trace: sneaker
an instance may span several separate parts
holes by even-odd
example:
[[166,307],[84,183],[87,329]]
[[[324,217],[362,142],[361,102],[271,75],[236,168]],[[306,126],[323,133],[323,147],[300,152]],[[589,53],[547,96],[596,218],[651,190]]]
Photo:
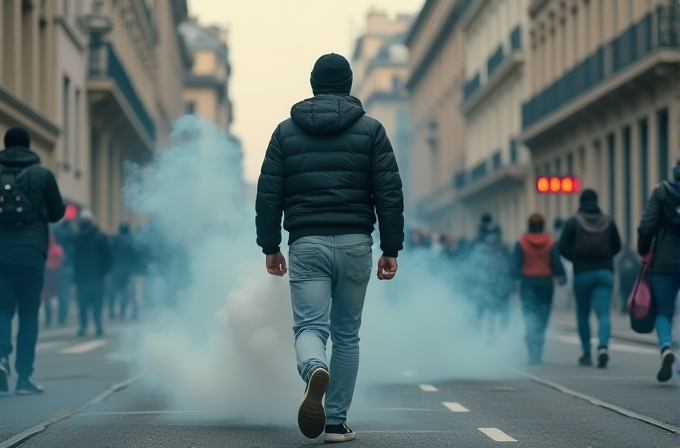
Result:
[[4,358],[0,358],[0,392],[7,392],[9,389],[8,378],[10,374],[10,367],[9,362],[7,358],[3,357]]
[[592,366],[592,359],[590,355],[588,354],[584,354],[578,361],[580,366]]
[[657,380],[660,382],[664,382],[669,381],[672,377],[672,367],[675,360],[675,356],[672,349],[668,348],[665,348],[662,353],[662,358],[661,367],[657,375]]
[[337,425],[326,425],[325,430],[324,443],[340,443],[354,440],[356,438],[356,434],[344,423]]
[[319,367],[310,374],[307,386],[298,413],[298,426],[303,435],[308,438],[313,439],[319,436],[324,432],[326,416],[323,404],[323,397],[330,381],[330,375],[326,369]]
[[43,387],[32,382],[27,378],[19,377],[15,391],[15,395],[31,395],[42,394],[45,392]]
[[598,368],[606,368],[609,360],[609,356],[607,347],[602,347],[598,349]]

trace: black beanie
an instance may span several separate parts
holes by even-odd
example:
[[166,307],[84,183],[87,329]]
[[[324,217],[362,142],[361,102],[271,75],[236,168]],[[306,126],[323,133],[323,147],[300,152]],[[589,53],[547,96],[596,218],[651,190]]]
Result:
[[13,127],[6,132],[4,138],[4,143],[5,147],[21,147],[30,148],[30,137],[28,132],[25,128],[21,127]]
[[353,74],[348,61],[343,56],[333,53],[322,56],[317,60],[311,73],[311,84],[314,95],[329,93],[342,93],[349,94],[351,90],[353,78]]
[[591,189],[587,189],[582,192],[582,193],[580,197],[580,204],[593,203],[597,204],[598,197],[596,192]]

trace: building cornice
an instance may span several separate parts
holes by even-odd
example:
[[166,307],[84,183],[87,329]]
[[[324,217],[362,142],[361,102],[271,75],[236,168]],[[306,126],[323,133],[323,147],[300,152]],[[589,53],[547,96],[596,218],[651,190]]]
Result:
[[529,14],[532,18],[536,16],[551,0],[532,0],[529,7]]
[[470,27],[480,15],[489,2],[489,0],[472,0],[469,4],[469,6],[460,18],[459,25],[464,31],[468,31]]
[[[46,116],[28,103],[20,98],[10,90],[0,84],[0,113],[7,116],[18,124],[27,124],[21,122],[26,118],[38,125],[40,129],[31,129],[32,133],[41,141],[51,144],[54,144],[60,134],[60,127]],[[9,109],[18,114],[16,115],[2,111],[4,105],[9,106]]]
[[405,40],[405,43],[409,48],[417,35],[419,35],[434,6],[439,0],[426,0],[426,1],[420,12],[413,23],[409,31]]

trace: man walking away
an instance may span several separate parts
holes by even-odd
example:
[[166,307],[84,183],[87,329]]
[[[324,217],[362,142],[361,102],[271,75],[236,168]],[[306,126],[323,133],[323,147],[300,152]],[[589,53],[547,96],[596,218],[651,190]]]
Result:
[[8,378],[10,374],[9,357],[12,351],[12,321],[14,314],[18,312],[19,322],[15,367],[18,377],[15,393],[19,395],[44,393],[43,388],[30,380],[33,370],[38,332],[38,322],[48,245],[48,222],[58,222],[65,214],[65,206],[53,174],[41,165],[39,156],[30,149],[30,136],[24,128],[17,127],[9,129],[4,137],[5,150],[0,151],[0,261],[0,392],[8,392]]
[[627,301],[634,287],[638,275],[641,269],[642,265],[640,258],[636,252],[634,251],[629,243],[625,247],[623,252],[618,261],[619,292],[620,300],[620,309],[623,314],[627,314]]
[[[310,76],[314,97],[295,104],[290,117],[276,128],[269,144],[259,178],[256,203],[257,242],[266,256],[266,266],[269,274],[281,276],[287,272],[286,261],[279,248],[281,241],[281,218],[284,213],[284,227],[289,233],[290,281],[298,371],[307,386],[298,414],[300,431],[308,438],[315,438],[325,431],[325,441],[331,444],[355,439],[355,433],[346,425],[348,409],[352,400],[359,363],[359,331],[366,290],[372,264],[372,233],[378,216],[382,255],[378,263],[378,279],[390,281],[396,274],[398,252],[403,249],[404,228],[402,184],[393,150],[384,128],[378,121],[367,116],[359,100],[349,95],[352,82],[352,72],[346,58],[336,54],[326,54],[317,61]],[[333,345],[330,370],[326,355],[326,342],[330,335]],[[322,400],[325,393],[325,412]]]
[[131,293],[131,279],[139,262],[137,252],[134,246],[133,236],[128,223],[121,223],[119,227],[119,234],[114,237],[113,242],[113,265],[111,279],[111,290],[109,296],[109,318],[115,319],[116,315],[115,308],[116,302],[120,297],[120,320],[125,319],[128,304],[132,301],[133,315],[136,319],[137,313],[137,305],[135,296]]
[[657,375],[657,380],[664,383],[672,378],[672,368],[675,358],[673,351],[672,331],[676,300],[680,287],[680,159],[673,171],[673,182],[664,181],[655,188],[646,206],[638,231],[638,253],[644,257],[653,249],[653,258],[651,268],[650,284],[657,311],[657,315],[655,324],[657,332],[661,354],[661,367]]
[[74,245],[74,273],[79,307],[80,329],[78,333],[79,337],[85,336],[88,325],[88,312],[91,308],[97,336],[103,336],[102,316],[105,287],[105,278],[110,270],[112,263],[112,254],[109,239],[97,226],[93,214],[86,210],[81,213],[80,220],[80,230]]
[[599,326],[598,368],[605,368],[609,362],[608,344],[611,332],[610,309],[614,282],[613,275],[613,257],[622,249],[619,233],[615,223],[610,216],[603,214],[597,203],[597,193],[591,189],[587,189],[582,192],[580,199],[580,207],[577,213],[566,222],[560,242],[560,254],[573,263],[574,275],[574,291],[576,299],[577,323],[582,346],[583,354],[579,361],[581,365],[588,366],[592,365],[589,317],[593,307],[598,318]]
[[528,232],[522,236],[516,245],[513,254],[514,265],[520,279],[520,293],[522,308],[526,329],[526,342],[529,355],[529,364],[538,365],[542,364],[542,356],[546,332],[552,305],[554,288],[553,277],[557,278],[560,284],[566,283],[565,272],[560,258],[558,245],[545,231],[545,219],[539,214],[534,214],[529,217],[528,224]]

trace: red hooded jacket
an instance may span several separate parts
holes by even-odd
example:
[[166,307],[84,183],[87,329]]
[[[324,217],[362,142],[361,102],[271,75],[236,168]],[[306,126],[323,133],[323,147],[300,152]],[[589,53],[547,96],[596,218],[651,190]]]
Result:
[[55,237],[51,235],[48,249],[48,253],[46,265],[46,269],[57,269],[61,267],[64,257],[64,251],[62,247],[58,244]]
[[521,275],[525,277],[552,277],[554,273],[551,260],[551,254],[554,244],[554,240],[546,232],[540,233],[527,233],[520,238],[519,243],[523,252],[523,264],[521,270]]

